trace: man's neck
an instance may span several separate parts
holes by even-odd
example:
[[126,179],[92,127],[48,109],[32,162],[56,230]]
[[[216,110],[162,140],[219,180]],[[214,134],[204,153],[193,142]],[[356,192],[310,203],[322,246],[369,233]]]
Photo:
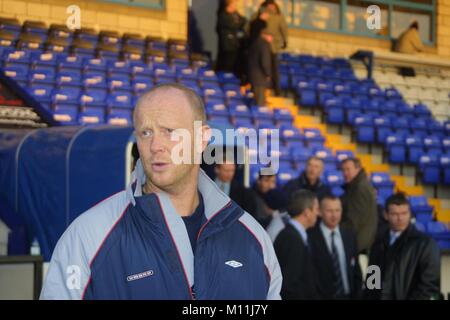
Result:
[[149,181],[147,181],[143,188],[143,192],[147,194],[154,192],[163,192],[167,193],[177,213],[181,216],[190,216],[195,210],[199,204],[198,183],[196,179],[194,181],[184,187],[180,187],[175,190],[162,190],[155,186]]
[[294,219],[296,220],[296,221],[302,225],[305,230],[307,230],[309,227],[307,223],[303,218],[304,217],[300,216]]

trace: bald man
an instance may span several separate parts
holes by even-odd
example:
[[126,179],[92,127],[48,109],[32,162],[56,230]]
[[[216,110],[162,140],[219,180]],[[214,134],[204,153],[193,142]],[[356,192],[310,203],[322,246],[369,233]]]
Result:
[[[77,218],[64,233],[55,248],[41,295],[41,299],[278,299],[282,281],[280,269],[270,239],[261,226],[251,216],[230,200],[200,168],[200,164],[193,160],[200,155],[206,147],[210,129],[206,124],[204,107],[201,99],[194,91],[177,84],[164,84],[151,89],[138,100],[134,115],[135,132],[140,158],[137,162],[130,185],[125,190],[114,195],[95,206]],[[173,152],[178,146],[175,136],[181,133],[187,133],[194,137],[206,137],[199,142],[194,138],[178,152]],[[182,156],[186,161],[180,162],[174,155]],[[194,121],[200,121],[200,126],[194,126]]]

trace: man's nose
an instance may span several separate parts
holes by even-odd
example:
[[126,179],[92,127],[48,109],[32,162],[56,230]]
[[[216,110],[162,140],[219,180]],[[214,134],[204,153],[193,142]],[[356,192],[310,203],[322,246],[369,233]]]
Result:
[[161,135],[157,134],[154,134],[151,140],[150,145],[150,151],[153,153],[155,153],[163,150],[164,148],[164,143],[162,138]]

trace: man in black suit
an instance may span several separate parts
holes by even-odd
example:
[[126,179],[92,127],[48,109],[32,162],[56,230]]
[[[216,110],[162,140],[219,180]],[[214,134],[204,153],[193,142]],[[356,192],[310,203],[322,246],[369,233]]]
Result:
[[411,222],[411,214],[409,202],[405,195],[400,192],[387,198],[385,206],[385,217],[389,224],[389,229],[373,246],[370,252],[369,266],[379,266],[381,274],[381,288],[371,288],[367,286],[365,293],[368,299],[394,300],[427,300],[440,298],[440,252],[437,243],[429,236],[417,230]]
[[320,203],[320,211],[319,215],[322,219],[308,233],[313,254],[313,260],[317,275],[317,286],[320,299],[359,299],[362,286],[362,281],[361,270],[359,265],[356,235],[350,230],[340,227],[340,223],[342,216],[342,207],[340,199],[330,194],[323,197]]
[[234,179],[236,168],[235,162],[230,161],[225,158],[222,164],[217,163],[214,168],[215,176],[215,182],[223,192],[227,195],[234,201],[243,209],[256,218],[257,216],[257,206],[256,197],[252,189],[247,188],[240,183]]
[[281,292],[282,299],[291,300],[298,300],[303,299],[310,300],[319,298],[317,297],[315,273],[308,236],[306,230],[314,226],[317,220],[319,205],[316,195],[310,191],[306,190],[297,190],[290,196],[288,207],[288,212],[291,217],[286,226],[279,234],[276,238],[274,244],[275,251],[280,265],[283,277],[283,282]]

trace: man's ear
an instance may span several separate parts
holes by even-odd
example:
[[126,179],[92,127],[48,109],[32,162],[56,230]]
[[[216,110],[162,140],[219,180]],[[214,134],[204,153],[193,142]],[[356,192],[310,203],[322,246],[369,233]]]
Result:
[[204,125],[201,127],[202,139],[202,146],[201,151],[203,152],[206,148],[210,140],[212,135],[212,131],[210,127],[208,125]]
[[388,214],[386,210],[383,211],[383,216],[386,221],[388,221]]

